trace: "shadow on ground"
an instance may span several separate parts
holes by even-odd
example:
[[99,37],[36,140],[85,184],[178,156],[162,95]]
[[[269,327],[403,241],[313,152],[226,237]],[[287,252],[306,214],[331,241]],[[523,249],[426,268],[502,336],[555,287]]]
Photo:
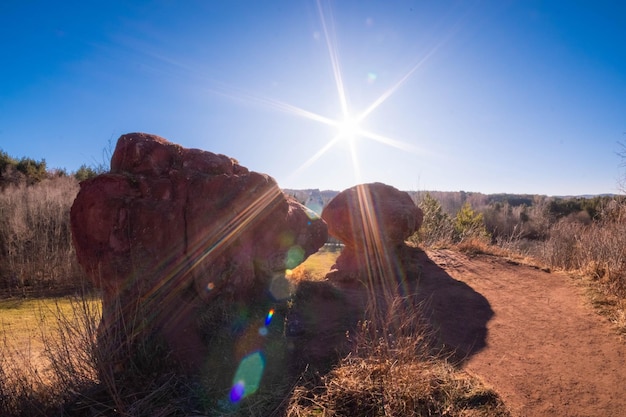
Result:
[[468,285],[453,278],[422,251],[416,251],[415,255],[419,261],[422,269],[418,287],[418,298],[423,304],[423,310],[435,332],[436,343],[440,345],[443,350],[452,354],[451,358],[459,363],[463,362],[486,347],[486,341],[488,332],[487,325],[494,313],[487,299]]
[[[422,319],[432,333],[433,350],[447,356],[453,364],[459,365],[481,350],[486,347],[487,324],[494,314],[486,298],[466,284],[453,278],[423,251],[407,247],[403,252],[401,263],[404,267],[406,282],[401,285],[413,294],[413,302],[421,312]],[[286,333],[293,348],[295,362],[301,362],[295,367],[300,371],[303,365],[310,366],[323,372],[327,370],[350,350],[347,335],[356,330],[359,323],[368,318],[363,307],[367,300],[366,286],[358,284],[338,287],[327,281],[306,281],[300,283],[291,311],[287,319]]]

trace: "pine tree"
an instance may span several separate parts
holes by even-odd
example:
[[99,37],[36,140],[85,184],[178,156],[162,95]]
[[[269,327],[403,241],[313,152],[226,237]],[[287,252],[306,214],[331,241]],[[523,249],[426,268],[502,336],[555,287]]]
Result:
[[461,241],[467,238],[489,238],[490,236],[486,229],[482,213],[476,213],[468,202],[465,202],[457,214],[454,220],[454,227],[457,241]]
[[421,243],[428,246],[438,243],[448,242],[452,239],[453,225],[452,220],[448,214],[444,212],[442,207],[438,200],[427,193],[424,198],[419,204],[420,209],[422,210],[424,215],[423,222],[419,230],[416,234],[413,239],[417,243]]

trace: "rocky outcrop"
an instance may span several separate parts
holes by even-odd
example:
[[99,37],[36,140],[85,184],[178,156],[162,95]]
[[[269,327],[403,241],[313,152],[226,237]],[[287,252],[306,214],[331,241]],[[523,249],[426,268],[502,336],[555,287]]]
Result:
[[78,259],[92,282],[103,291],[103,321],[101,335],[119,333],[133,324],[140,335],[156,335],[172,349],[175,357],[189,369],[199,369],[206,360],[206,335],[201,334],[198,316],[204,306],[216,302],[224,303],[253,302],[262,298],[279,299],[288,296],[288,287],[285,283],[285,270],[295,267],[327,241],[326,224],[302,205],[284,195],[272,177],[248,170],[232,158],[196,149],[187,149],[154,135],[134,133],[121,136],[112,157],[110,172],[83,182],[71,210],[72,233]]
[[[420,323],[412,323],[412,318],[420,316],[416,312],[415,296],[418,292],[420,269],[417,249],[406,245],[405,240],[418,230],[422,222],[422,212],[413,202],[409,195],[385,184],[375,183],[359,185],[343,191],[327,204],[322,213],[322,218],[327,222],[329,234],[342,242],[344,246],[332,269],[323,281],[304,281],[298,286],[287,321],[287,334],[293,336],[293,343],[302,367],[324,371],[334,365],[333,358],[349,353],[352,344],[367,331],[375,339]],[[361,334],[355,340],[349,336]]]
[[371,280],[384,280],[403,279],[397,275],[403,272],[401,267],[405,266],[401,258],[405,247],[405,240],[418,230],[423,220],[423,213],[414,203],[409,195],[391,186],[380,183],[358,185],[342,191],[323,209],[322,218],[326,221],[330,235],[340,240],[345,246],[335,265],[334,270],[327,275],[328,279],[336,281]]

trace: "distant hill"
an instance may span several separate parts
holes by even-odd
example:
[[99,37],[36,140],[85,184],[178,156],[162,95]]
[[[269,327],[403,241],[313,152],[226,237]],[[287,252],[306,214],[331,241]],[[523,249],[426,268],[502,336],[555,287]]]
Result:
[[[429,194],[436,199],[442,204],[444,211],[451,213],[456,213],[463,203],[468,202],[475,208],[482,207],[498,203],[503,204],[507,204],[514,207],[523,205],[529,207],[538,201],[567,200],[589,200],[597,198],[613,198],[619,196],[615,194],[604,194],[592,195],[592,194],[564,196],[551,196],[527,194],[511,194],[507,193],[485,194],[478,192],[454,191],[409,191],[407,192],[416,203],[420,202],[425,194]],[[334,190],[304,189],[305,190],[287,189],[282,189],[286,194],[291,196],[304,205],[318,214],[320,214],[328,202],[334,198],[340,192]]]
[[603,194],[594,194],[574,195],[554,196],[554,198],[565,199],[591,199],[599,197],[603,197],[612,198],[620,196],[618,194],[610,193],[605,193]]
[[326,204],[336,196],[340,191],[329,190],[309,189],[303,190],[283,189],[284,193],[291,196],[311,210],[321,215],[321,213]]

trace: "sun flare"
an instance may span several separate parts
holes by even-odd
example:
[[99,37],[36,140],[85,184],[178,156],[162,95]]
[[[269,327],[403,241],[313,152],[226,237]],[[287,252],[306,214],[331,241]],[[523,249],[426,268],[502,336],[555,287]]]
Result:
[[214,93],[256,104],[323,124],[333,128],[335,133],[330,140],[304,162],[296,167],[289,177],[295,178],[312,165],[331,149],[342,142],[347,145],[356,181],[360,182],[361,178],[357,150],[361,145],[360,139],[377,142],[384,145],[417,155],[425,154],[424,149],[401,140],[382,135],[365,128],[362,124],[368,117],[406,83],[409,78],[445,43],[446,39],[438,44],[415,64],[397,82],[387,89],[375,100],[361,112],[352,115],[354,110],[349,105],[348,94],[344,84],[336,38],[334,31],[335,26],[329,4],[321,0],[317,0],[317,5],[322,31],[321,37],[325,40],[336,88],[337,97],[341,111],[341,116],[335,117],[327,116],[278,100],[267,97],[253,95],[229,88],[227,93],[218,88],[211,91]]

